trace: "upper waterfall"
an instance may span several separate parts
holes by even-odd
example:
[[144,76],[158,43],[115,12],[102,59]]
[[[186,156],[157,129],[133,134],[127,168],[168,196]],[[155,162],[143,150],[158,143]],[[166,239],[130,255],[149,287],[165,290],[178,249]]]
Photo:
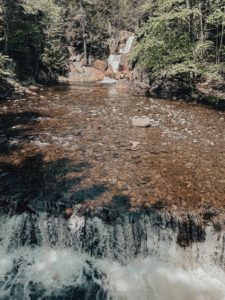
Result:
[[126,42],[126,44],[124,48],[120,49],[120,54],[110,54],[110,55],[107,61],[112,67],[114,73],[118,72],[119,70],[121,58],[122,53],[123,54],[128,54],[130,51],[134,41],[135,36],[133,35],[131,36],[129,36]]
[[125,47],[122,49],[121,49],[120,53],[125,54],[129,53],[133,44],[134,40],[134,36],[129,36],[126,43]]

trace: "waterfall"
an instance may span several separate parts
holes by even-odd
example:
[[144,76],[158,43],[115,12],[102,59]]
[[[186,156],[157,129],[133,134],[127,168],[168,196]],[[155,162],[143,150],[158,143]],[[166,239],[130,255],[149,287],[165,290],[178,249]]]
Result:
[[101,218],[97,216],[80,216],[75,212],[71,219],[67,220],[56,216],[49,217],[44,214],[38,215],[2,216],[0,226],[0,299],[45,299],[114,300],[135,300],[139,299],[148,300],[225,300],[225,276],[224,272],[225,260],[223,256],[224,246],[224,236],[215,233],[212,227],[207,227],[206,241],[202,243],[194,243],[190,248],[184,249],[176,244],[177,232],[172,226],[168,226],[168,220],[161,218],[159,214],[155,213],[135,215],[111,215],[107,212],[103,213]]
[[128,54],[130,51],[134,40],[134,36],[129,36],[125,46],[123,49],[122,48],[120,53],[124,54]]
[[109,63],[112,67],[114,73],[116,73],[119,69],[120,62],[121,56],[122,55],[115,54],[111,54],[108,59],[108,65]]
[[123,54],[128,54],[130,51],[134,40],[134,36],[129,36],[126,42],[126,44],[124,48],[120,50],[120,54],[111,54],[108,59],[108,63],[112,66],[113,70],[114,73],[118,72],[120,64],[121,56]]

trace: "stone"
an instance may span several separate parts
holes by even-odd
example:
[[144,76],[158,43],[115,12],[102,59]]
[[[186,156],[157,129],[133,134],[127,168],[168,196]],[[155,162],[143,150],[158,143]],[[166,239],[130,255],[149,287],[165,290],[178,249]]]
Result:
[[84,70],[82,64],[79,62],[74,62],[72,66],[71,64],[70,70],[73,71],[74,71],[73,65],[75,67],[76,71],[81,72],[79,73],[83,73]]
[[75,60],[78,62],[80,62],[82,58],[82,55],[78,54],[77,56],[76,54]]
[[82,67],[82,72],[79,72],[75,66],[71,66],[70,69],[70,71],[68,75],[67,81],[72,82],[92,82],[99,81],[103,80],[104,76],[104,72],[103,72],[92,67]]
[[108,66],[108,63],[105,61],[98,59],[94,61],[93,67],[100,71],[105,72]]
[[115,75],[115,79],[118,80],[121,78],[121,72],[117,72]]
[[108,41],[108,46],[109,52],[110,54],[114,54],[117,53],[118,47],[119,42],[117,38],[111,37]]
[[145,116],[141,117],[134,117],[132,120],[132,125],[136,127],[150,127],[151,125],[151,119],[149,117]]
[[180,98],[182,98],[186,96],[190,96],[192,92],[191,80],[190,80],[184,76],[182,77],[174,77],[176,76],[162,79],[158,79],[153,82],[149,90],[150,95],[154,97],[158,97],[171,99],[176,100]]
[[134,34],[130,32],[125,30],[121,30],[123,31],[120,31],[119,36],[119,43],[124,44],[125,44],[127,40],[129,37],[130,36]]
[[131,146],[131,150],[134,151],[138,150],[138,148],[140,144],[140,142],[132,141],[130,141]]
[[76,61],[76,57],[77,56],[73,55],[71,56],[70,56],[69,60],[72,62]]
[[40,90],[38,86],[32,85],[30,85],[29,88],[30,91],[35,92],[39,91]]
[[121,66],[123,70],[128,69],[129,65],[128,60],[128,54],[122,54],[121,57],[120,62],[120,66]]
[[105,72],[105,76],[108,77],[113,78],[114,76],[114,72],[112,67],[109,63],[107,69]]
[[218,215],[218,212],[214,209],[208,209],[204,211],[203,216],[204,220],[209,220]]
[[[26,95],[33,95],[35,93],[31,91],[32,90],[26,89],[25,92]],[[36,96],[36,93],[35,94]]]
[[127,43],[123,42],[121,44],[120,42],[118,49],[119,47],[119,51],[121,51],[125,48],[126,44]]
[[72,208],[66,208],[65,211],[65,215],[68,219],[69,218],[72,216],[74,212]]

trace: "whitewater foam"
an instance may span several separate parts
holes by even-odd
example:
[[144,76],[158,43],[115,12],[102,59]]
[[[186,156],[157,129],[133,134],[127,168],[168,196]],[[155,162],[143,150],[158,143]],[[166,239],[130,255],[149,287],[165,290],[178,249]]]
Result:
[[195,243],[190,248],[184,249],[178,246],[176,242],[176,232],[166,227],[158,228],[155,224],[152,216],[142,216],[136,221],[127,217],[120,219],[115,223],[105,223],[101,218],[79,216],[75,213],[69,221],[58,217],[49,217],[44,214],[37,216],[24,215],[18,216],[2,217],[0,223],[0,299],[85,299],[147,300],[225,300],[225,279],[223,253],[223,235],[216,235],[211,227],[207,228],[206,242],[202,243]]

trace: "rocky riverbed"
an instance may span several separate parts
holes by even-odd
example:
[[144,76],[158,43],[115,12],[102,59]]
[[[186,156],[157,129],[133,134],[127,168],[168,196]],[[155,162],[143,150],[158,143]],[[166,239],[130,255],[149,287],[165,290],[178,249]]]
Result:
[[[219,210],[224,208],[225,176],[225,139],[224,135],[225,123],[225,113],[192,104],[150,99],[142,96],[130,94],[128,90],[98,84],[86,86],[61,86],[50,88],[25,98],[1,103],[0,141],[1,145],[1,200],[25,199],[34,210],[46,205],[50,194],[54,204],[60,203],[71,206],[78,204],[93,208],[104,205],[117,206],[132,210],[154,206],[159,206],[175,212],[185,212],[190,211],[203,214],[208,210]],[[148,123],[148,127],[136,127],[134,120]]]

